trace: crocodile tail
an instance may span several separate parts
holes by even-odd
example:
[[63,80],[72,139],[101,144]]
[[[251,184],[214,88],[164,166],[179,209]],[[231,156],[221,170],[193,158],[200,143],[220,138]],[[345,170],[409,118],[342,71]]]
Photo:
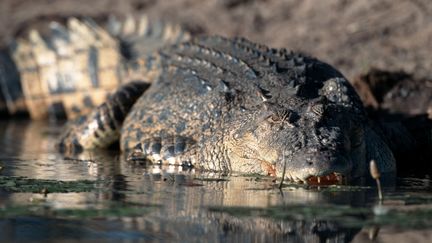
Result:
[[[90,18],[79,19],[75,18],[68,18],[65,25],[55,22],[50,22],[48,34],[42,36],[37,30],[30,30],[27,38],[17,38],[5,55],[0,55],[0,82],[2,91],[0,97],[0,106],[2,98],[11,115],[21,108],[23,102],[32,119],[40,119],[64,117],[74,118],[85,114],[105,101],[107,96],[122,83],[135,79],[149,81],[160,73],[158,58],[150,54],[163,46],[189,39],[189,35],[178,26],[165,23],[161,21],[149,21],[145,15],[138,18],[128,17],[123,21],[110,17],[106,27],[102,27]],[[11,66],[16,68],[17,72],[13,74]]]
[[37,30],[30,30],[27,38],[18,38],[10,49],[11,56],[18,70],[22,92],[28,112],[33,119],[43,119],[65,115],[72,117],[83,113],[86,109],[89,110],[103,102],[110,91],[116,88],[120,82],[121,63],[122,59],[120,54],[118,41],[90,20],[79,20],[75,18],[69,18],[66,26],[53,21],[49,25],[49,34],[43,37]]
[[170,45],[186,41],[190,39],[190,34],[179,25],[165,22],[160,20],[150,20],[147,15],[142,15],[135,17],[129,15],[122,21],[114,16],[110,16],[107,22],[107,29],[110,34],[116,37],[120,40],[122,55],[130,60],[138,59],[152,54],[156,51],[164,46]]
[[114,36],[120,41],[120,45],[122,56],[126,58],[125,65],[125,69],[127,73],[125,78],[125,82],[132,80],[144,80],[147,82],[157,79],[161,71],[161,59],[157,51],[163,47],[187,41],[191,39],[191,35],[178,24],[169,23],[159,20],[149,19],[147,15],[134,16],[128,15],[122,21],[114,16],[110,16],[107,23],[107,29],[110,34]]

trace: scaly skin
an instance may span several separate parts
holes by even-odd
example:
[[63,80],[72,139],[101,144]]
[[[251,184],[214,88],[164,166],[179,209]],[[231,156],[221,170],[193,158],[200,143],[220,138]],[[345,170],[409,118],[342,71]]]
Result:
[[[119,133],[121,149],[132,160],[146,160],[156,163],[165,163],[192,166],[205,170],[232,171],[280,176],[285,173],[286,178],[294,181],[340,183],[340,175],[351,178],[365,175],[369,159],[376,159],[382,173],[395,172],[395,163],[392,153],[381,139],[370,127],[361,102],[351,85],[339,72],[327,64],[301,54],[268,48],[242,39],[227,39],[219,37],[202,37],[186,43],[163,48],[159,53],[152,56],[152,64],[158,71],[149,73],[147,68],[141,68],[141,80],[152,85],[138,99],[127,115]],[[64,147],[94,148],[100,146],[102,140],[113,140],[112,137],[98,136],[81,136],[90,122],[102,128],[109,119],[95,124],[94,119],[101,112],[99,108],[64,135],[60,144]]]
[[105,101],[107,96],[119,86],[134,78],[134,65],[146,65],[148,60],[144,58],[137,64],[137,58],[147,55],[165,45],[173,44],[189,39],[189,34],[177,25],[169,24],[156,20],[151,21],[144,15],[136,19],[130,16],[123,21],[110,18],[106,28],[102,28],[92,20],[87,18],[68,18],[66,26],[56,22],[50,22],[48,34],[42,36],[39,31],[30,28],[28,36],[24,35],[18,36],[7,51],[0,51],[0,112],[4,102],[10,114],[27,111],[32,119],[43,119],[61,117],[65,116],[70,119],[86,114]]

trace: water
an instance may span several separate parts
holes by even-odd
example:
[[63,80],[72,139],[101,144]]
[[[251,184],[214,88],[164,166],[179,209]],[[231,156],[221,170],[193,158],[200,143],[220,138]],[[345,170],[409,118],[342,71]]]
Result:
[[115,151],[96,151],[73,157],[64,157],[54,150],[55,139],[62,126],[42,123],[14,120],[0,122],[0,242],[20,241],[67,242],[81,241],[150,242],[313,242],[369,242],[370,237],[386,242],[405,241],[427,242],[432,236],[432,191],[431,180],[427,178],[399,178],[396,185],[385,188],[383,206],[379,205],[375,186],[345,186],[313,187],[285,184],[281,191],[278,187],[279,182],[269,178],[250,175],[226,175],[182,170],[175,167],[162,168],[128,163]]

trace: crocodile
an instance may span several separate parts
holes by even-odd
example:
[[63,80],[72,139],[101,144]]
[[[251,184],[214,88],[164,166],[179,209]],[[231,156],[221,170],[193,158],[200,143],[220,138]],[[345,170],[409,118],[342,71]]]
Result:
[[[104,103],[87,116],[82,117],[67,129],[62,136],[59,146],[63,151],[73,151],[92,148],[103,148],[120,139],[120,148],[130,161],[147,161],[152,163],[176,165],[214,171],[231,171],[262,174],[281,177],[298,182],[329,184],[342,182],[346,178],[365,176],[369,160],[375,159],[383,173],[395,173],[395,161],[391,151],[369,124],[361,101],[353,88],[342,74],[329,65],[314,58],[298,53],[270,48],[241,38],[226,38],[215,36],[195,38],[188,42],[165,47],[154,55],[152,64],[141,68],[141,79],[129,82],[122,86]],[[159,69],[158,76],[151,72],[151,78],[147,77],[148,70]]]
[[[82,21],[70,20],[69,30],[65,30],[59,25],[52,25],[54,39],[62,39],[63,47],[50,48],[50,41],[43,40],[33,31],[30,35],[30,43],[21,42],[13,57],[19,62],[18,70],[23,78],[23,89],[29,91],[30,95],[25,95],[25,101],[33,118],[42,117],[59,106],[68,111],[74,111],[68,117],[78,117],[66,126],[58,144],[59,149],[64,153],[74,153],[88,149],[105,148],[118,141],[122,152],[129,161],[173,165],[204,170],[263,174],[280,177],[291,181],[314,184],[332,184],[366,175],[369,160],[376,159],[381,173],[395,173],[395,160],[391,151],[369,121],[360,98],[345,77],[332,66],[307,55],[254,43],[244,38],[228,38],[217,36],[200,36],[192,38],[180,30],[167,36],[175,36],[167,41],[154,41],[146,44],[148,33],[139,41],[135,40],[120,46],[96,24],[88,20]],[[77,47],[64,58],[60,58],[63,49],[75,43],[73,38],[75,31],[81,37],[90,34],[84,53],[85,59],[72,59],[83,51]],[[83,69],[60,69],[58,63],[64,59],[69,61],[85,60],[85,75],[80,76],[84,81],[67,75],[82,73]],[[42,86],[38,95],[31,95],[38,89],[24,84],[27,79]],[[130,29],[135,24],[125,24],[122,28],[111,23],[112,33],[119,29]],[[41,77],[41,75],[59,73],[68,78]],[[96,106],[91,98],[101,89],[102,93]],[[51,82],[58,89],[42,88]],[[26,61],[33,54],[36,64]],[[98,40],[109,44],[91,44]],[[37,54],[39,49],[51,55]],[[74,107],[80,99],[83,107]],[[109,54],[95,58],[95,54],[105,53]],[[84,97],[76,97],[79,90]],[[100,61],[95,66],[94,60]]]

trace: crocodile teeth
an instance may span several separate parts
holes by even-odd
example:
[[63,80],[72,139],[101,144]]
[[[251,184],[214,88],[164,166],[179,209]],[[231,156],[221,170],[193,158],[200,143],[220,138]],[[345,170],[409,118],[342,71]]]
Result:
[[341,184],[345,183],[344,176],[341,175],[341,174],[335,172],[322,176],[311,176],[306,179],[306,183],[312,185],[330,185]]

